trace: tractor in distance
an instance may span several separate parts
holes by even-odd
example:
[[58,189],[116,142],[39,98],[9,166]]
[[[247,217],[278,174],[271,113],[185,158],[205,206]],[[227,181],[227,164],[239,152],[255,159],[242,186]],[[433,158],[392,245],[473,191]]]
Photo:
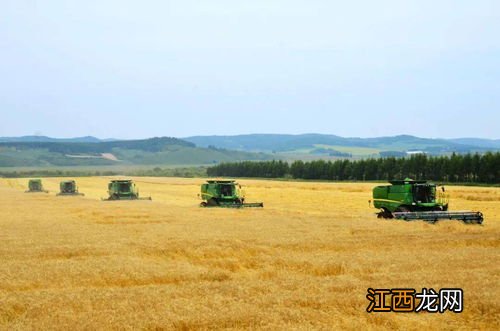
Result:
[[41,179],[30,179],[28,183],[28,190],[24,192],[29,193],[48,193],[48,191],[46,190],[44,190]]
[[383,186],[378,186],[373,189],[373,203],[375,208],[379,209],[378,218],[395,219],[399,219],[407,221],[416,220],[422,220],[434,223],[440,220],[460,220],[466,223],[482,224],[484,215],[480,212],[466,211],[448,211],[449,203],[449,196],[445,193],[445,189],[442,185],[439,190],[437,185],[424,180],[414,180],[407,178],[403,180],[394,180],[390,181],[391,185]]
[[202,207],[219,207],[232,208],[255,207],[263,207],[263,203],[245,203],[245,197],[240,185],[233,180],[208,180],[207,183],[201,184],[201,199],[204,201],[199,205]]
[[125,200],[152,200],[152,198],[150,197],[139,198],[139,191],[135,184],[132,180],[112,180],[108,185],[108,198],[102,200],[108,201]]
[[61,181],[60,184],[60,192],[56,194],[58,195],[56,196],[84,196],[84,194],[79,192],[75,181],[73,180],[68,180],[66,181]]

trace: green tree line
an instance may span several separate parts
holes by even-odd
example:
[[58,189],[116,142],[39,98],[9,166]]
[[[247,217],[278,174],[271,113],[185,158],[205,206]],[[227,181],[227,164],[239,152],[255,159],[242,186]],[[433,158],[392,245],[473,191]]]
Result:
[[478,183],[500,184],[500,152],[483,154],[453,154],[449,156],[428,156],[424,154],[415,155],[405,158],[388,157],[384,158],[375,158],[359,160],[343,160],[329,161],[321,160],[305,162],[297,161],[291,163],[280,161],[222,163],[208,168],[207,176],[244,177],[275,178],[290,177],[296,179],[327,180],[354,180],[358,181],[371,180],[381,180],[400,179],[408,177],[415,179],[424,179],[443,182]]

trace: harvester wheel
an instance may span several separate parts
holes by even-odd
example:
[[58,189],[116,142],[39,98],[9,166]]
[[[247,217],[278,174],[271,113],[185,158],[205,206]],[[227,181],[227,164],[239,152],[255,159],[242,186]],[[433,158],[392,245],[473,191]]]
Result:
[[212,198],[208,200],[207,203],[208,206],[218,206],[219,204],[217,200],[213,198]]
[[392,213],[386,209],[382,209],[378,214],[377,212],[377,217],[380,219],[392,219],[393,217]]
[[200,207],[207,207],[207,202],[204,201],[200,203]]

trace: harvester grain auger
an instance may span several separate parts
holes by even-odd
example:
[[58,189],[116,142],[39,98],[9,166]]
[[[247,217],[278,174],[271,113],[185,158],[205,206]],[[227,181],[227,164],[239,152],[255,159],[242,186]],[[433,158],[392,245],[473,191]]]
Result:
[[135,184],[132,180],[112,180],[108,185],[108,198],[102,200],[106,201],[129,200],[152,200],[152,197],[145,197],[143,198],[139,197],[139,192]]
[[30,179],[28,183],[28,190],[25,191],[25,193],[48,193],[49,191],[44,189],[42,183],[41,179]]
[[75,181],[73,180],[69,180],[67,181],[61,181],[60,184],[60,192],[55,195],[59,196],[84,196],[84,194],[79,192]]
[[206,183],[201,185],[201,199],[204,200],[200,205],[202,207],[214,207],[233,208],[256,207],[263,207],[263,203],[245,203],[244,195],[241,190],[241,186],[233,180],[210,180]]
[[437,185],[423,180],[413,180],[408,178],[404,180],[396,180],[390,181],[391,185],[383,186],[378,186],[373,189],[373,197],[374,207],[381,211],[377,214],[379,218],[394,219],[409,221],[416,220],[422,220],[433,223],[442,220],[459,220],[465,223],[482,224],[484,218],[482,213],[477,211],[448,211],[449,202],[449,198],[443,186],[439,191]]

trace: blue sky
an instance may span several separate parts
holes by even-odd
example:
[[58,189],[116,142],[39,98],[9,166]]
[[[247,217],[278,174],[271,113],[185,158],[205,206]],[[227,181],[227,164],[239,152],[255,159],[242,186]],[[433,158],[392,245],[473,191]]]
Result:
[[321,133],[365,137],[409,134],[426,137],[477,137],[500,139],[500,0],[328,1],[261,0],[247,1],[142,1],[110,0],[103,1],[1,0],[0,8],[0,136],[16,136],[36,133],[59,137],[90,135],[101,137],[133,138],[219,134],[272,133]]

